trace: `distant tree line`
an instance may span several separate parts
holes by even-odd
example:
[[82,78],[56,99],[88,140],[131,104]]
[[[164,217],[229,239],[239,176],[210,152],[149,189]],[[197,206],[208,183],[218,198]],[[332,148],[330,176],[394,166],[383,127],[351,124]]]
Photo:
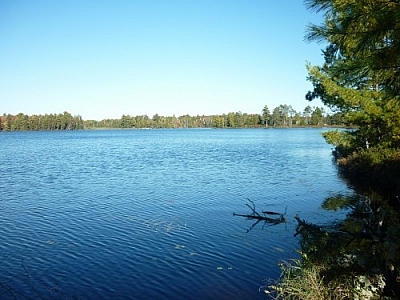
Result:
[[30,131],[63,130],[71,130],[84,129],[84,122],[81,116],[73,116],[67,112],[56,114],[35,115],[31,115],[31,116],[20,113],[16,115],[7,114],[3,114],[3,116],[0,116],[0,131]]
[[156,114],[151,118],[146,115],[140,115],[136,116],[124,115],[119,119],[107,119],[99,121],[93,120],[86,120],[84,123],[86,129],[95,128],[246,128],[269,127],[284,127],[317,126],[344,126],[342,115],[339,113],[329,114],[324,111],[323,108],[307,106],[302,112],[298,112],[293,109],[291,105],[284,104],[277,107],[270,111],[267,105],[263,107],[261,114],[251,114],[239,112],[231,112],[227,114],[206,116],[202,115],[192,116],[188,115],[178,116],[161,116]]
[[342,115],[338,113],[334,114],[327,114],[322,108],[316,107],[312,108],[308,106],[301,112],[295,111],[292,106],[284,104],[277,107],[270,111],[266,104],[262,110],[261,114],[250,114],[239,112],[231,112],[227,114],[206,116],[198,116],[183,115],[178,117],[174,116],[161,116],[156,114],[151,118],[146,115],[140,115],[136,116],[124,115],[119,119],[105,119],[100,121],[92,120],[83,120],[81,116],[73,116],[67,112],[56,114],[34,115],[30,116],[20,113],[14,116],[10,114],[3,114],[0,118],[0,131],[55,130],[72,130],[85,129],[108,128],[112,129],[123,128],[246,128],[269,127],[331,126],[339,126],[344,125]]

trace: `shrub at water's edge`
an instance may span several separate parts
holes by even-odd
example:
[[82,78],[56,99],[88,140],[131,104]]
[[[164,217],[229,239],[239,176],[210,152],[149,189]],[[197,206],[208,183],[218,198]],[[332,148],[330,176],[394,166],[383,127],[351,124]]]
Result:
[[394,196],[400,195],[400,150],[387,148],[388,149],[370,148],[355,152],[345,157],[340,158],[337,160],[340,173],[352,184],[356,186],[367,186],[386,194]]
[[339,173],[352,186],[361,187],[368,187],[377,190],[386,195],[395,196],[400,195],[400,149],[396,147],[390,147],[383,145],[379,145],[372,147],[367,146],[363,148],[357,141],[359,134],[358,130],[346,131],[337,131],[327,131],[323,135],[327,142],[335,146],[333,154],[338,166]]

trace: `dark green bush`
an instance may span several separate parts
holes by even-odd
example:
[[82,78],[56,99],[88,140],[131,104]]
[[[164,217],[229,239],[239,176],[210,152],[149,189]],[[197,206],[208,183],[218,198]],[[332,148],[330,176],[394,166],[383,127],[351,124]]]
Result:
[[384,148],[370,148],[368,149],[364,149],[342,158],[338,159],[339,170],[342,176],[348,180],[350,184],[357,186],[369,186],[382,192],[385,194],[398,196],[400,193],[400,149]]

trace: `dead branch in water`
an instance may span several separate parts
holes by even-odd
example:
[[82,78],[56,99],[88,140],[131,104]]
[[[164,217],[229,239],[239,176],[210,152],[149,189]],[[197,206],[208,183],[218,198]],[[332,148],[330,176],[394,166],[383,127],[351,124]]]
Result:
[[[258,220],[246,231],[248,232],[257,225],[260,221],[264,221],[264,223],[263,228],[266,224],[270,224],[270,226],[275,225],[286,222],[285,215],[287,210],[286,206],[285,213],[281,213],[270,211],[261,211],[262,215],[256,211],[254,202],[252,200],[248,199],[247,200],[252,204],[246,203],[246,206],[253,212],[250,214],[239,214],[233,213],[234,216],[240,216],[249,219]],[[274,215],[279,217],[270,217],[267,215]]]

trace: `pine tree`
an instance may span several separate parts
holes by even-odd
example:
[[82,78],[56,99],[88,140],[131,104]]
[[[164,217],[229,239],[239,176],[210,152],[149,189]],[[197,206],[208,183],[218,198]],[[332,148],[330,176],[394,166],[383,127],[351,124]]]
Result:
[[319,97],[325,105],[342,112],[348,124],[357,125],[358,131],[341,134],[340,139],[329,139],[334,144],[340,147],[344,140],[347,146],[352,149],[374,147],[383,147],[396,148],[400,146],[400,2],[392,0],[306,0],[309,9],[325,13],[325,23],[319,26],[310,25],[307,37],[308,41],[319,41],[326,42],[327,46],[323,52],[325,60],[324,66],[314,66],[308,65],[309,79],[315,88],[306,94],[306,98],[310,100]]

